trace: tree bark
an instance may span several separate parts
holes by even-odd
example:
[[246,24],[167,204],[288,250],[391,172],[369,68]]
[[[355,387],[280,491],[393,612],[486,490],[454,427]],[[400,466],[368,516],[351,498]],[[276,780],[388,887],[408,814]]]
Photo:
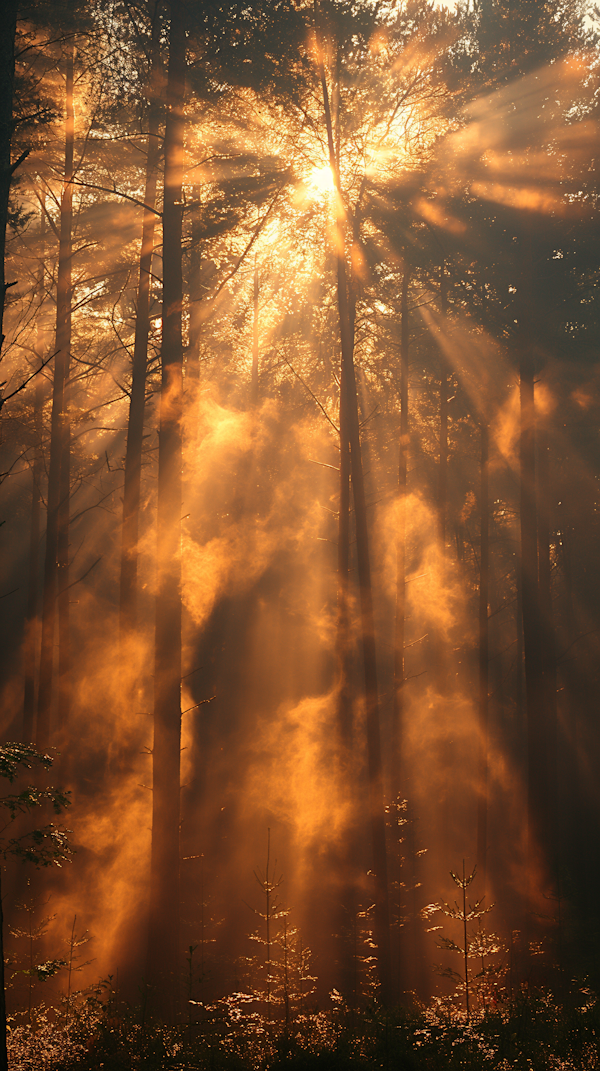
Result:
[[193,188],[192,195],[193,210],[192,214],[189,283],[189,344],[186,352],[185,373],[186,391],[191,388],[192,392],[196,393],[200,374],[199,357],[199,350],[203,321],[202,300],[203,296],[202,283],[202,259],[201,255],[202,221],[200,212],[201,206],[201,189],[199,185]]
[[[34,424],[35,442],[32,469],[32,490],[28,582],[28,593],[25,628],[24,667],[23,742],[28,743],[34,740],[36,662],[39,639],[39,554],[41,510],[41,496],[40,485],[43,465],[42,442],[42,410],[43,380],[37,375],[34,402]],[[40,214],[40,263],[38,275],[39,301],[36,329],[37,333],[36,348],[40,361],[44,360],[46,345],[44,306],[45,259],[45,244],[46,222],[44,200]]]
[[158,472],[157,571],[153,769],[153,798],[148,973],[150,983],[157,987],[157,1010],[168,1017],[173,1015],[179,951],[179,868],[181,685],[181,618],[182,407],[183,365],[182,321],[183,291],[182,262],[182,198],[186,38],[182,5],[174,0],[171,11],[166,128],[163,233],[163,297],[162,372]]
[[59,696],[58,723],[64,724],[68,716],[69,695],[68,684],[69,669],[68,618],[68,546],[70,479],[69,463],[70,433],[67,399],[71,337],[72,277],[73,167],[74,136],[73,78],[74,45],[68,45],[66,53],[65,177],[61,201],[57,296],[56,338],[50,449],[41,646],[36,743],[38,750],[46,750],[50,742],[56,608],[59,603]]
[[549,856],[548,860],[553,878],[557,880],[558,820],[557,688],[556,645],[552,593],[552,575],[550,549],[551,530],[550,515],[551,488],[550,477],[550,438],[546,429],[539,428],[537,438],[538,484],[538,568],[540,619],[542,628],[541,651],[545,716],[546,751],[547,755],[546,845]]
[[[339,478],[336,648],[337,679],[336,684],[336,751],[342,791],[350,797],[353,790],[354,779],[353,738],[352,645],[350,593],[350,538],[351,522],[350,499],[350,451],[344,366],[340,363],[339,450],[340,463]],[[355,971],[355,957],[350,936],[356,917],[357,830],[354,815],[341,847],[333,849],[333,863],[340,886],[339,909],[335,922],[335,930],[340,936],[338,989],[354,1007],[356,1002]]]
[[149,327],[150,327],[151,275],[157,217],[155,213],[159,148],[159,108],[155,98],[156,88],[159,24],[155,9],[152,31],[152,49],[151,96],[148,117],[148,135],[143,217],[131,390],[128,422],[124,482],[120,587],[120,636],[125,638],[135,632],[137,621],[137,582],[139,519]]
[[2,886],[1,877],[2,871],[0,866],[0,1071],[8,1071],[7,1036],[7,1020],[4,955],[4,917],[2,899]]
[[[447,523],[447,481],[448,459],[448,373],[445,354],[440,349],[441,368],[440,377],[440,421],[439,454],[438,499],[438,522],[440,542],[442,556],[445,556],[446,533]],[[440,282],[440,309],[442,317],[445,318],[447,305],[447,280],[444,260],[442,260]]]
[[529,836],[532,843],[534,838],[543,844],[546,815],[547,793],[547,746],[544,706],[543,669],[540,609],[539,605],[535,444],[534,363],[530,345],[522,346],[520,358],[520,403],[521,421],[520,444],[520,475],[521,585],[524,663],[525,667],[525,693],[527,716],[528,776],[528,810]]
[[[65,384],[64,424],[63,429],[63,445],[60,472],[58,519],[57,562],[57,593],[59,650],[58,655],[58,682],[57,731],[63,738],[69,722],[71,707],[71,650],[70,617],[69,568],[69,537],[71,454],[70,447],[71,443],[70,422],[68,406],[69,384],[68,372]],[[69,298],[68,318],[69,348],[71,331],[71,303]]]
[[349,588],[350,580],[350,458],[346,388],[346,374],[342,363],[340,369],[340,397],[339,416],[340,432],[339,443],[340,461],[339,484],[338,547],[338,582],[336,639],[338,675],[337,710],[338,730],[341,752],[347,762],[352,742],[352,694],[350,681],[351,659],[350,596]]
[[3,0],[0,17],[0,357],[4,343],[3,322],[6,297],[8,287],[5,274],[5,249],[10,187],[13,170],[11,162],[11,146],[13,130],[13,105],[15,62],[15,41],[18,0]]
[[33,742],[34,735],[36,655],[39,637],[38,607],[39,599],[39,557],[41,506],[40,484],[42,472],[42,400],[43,382],[38,375],[36,384],[34,410],[35,435],[36,439],[32,469],[32,491],[28,577],[28,591],[25,630],[23,727],[22,738],[25,743]]
[[[351,470],[356,529],[357,564],[360,598],[368,759],[369,803],[375,884],[375,934],[378,947],[378,962],[381,1000],[385,1005],[391,1000],[391,967],[389,903],[383,781],[382,770],[375,633],[366,505],[362,464],[352,331],[349,309],[345,248],[345,220],[339,174],[334,144],[332,120],[324,64],[321,59],[320,73],[327,130],[330,166],[334,177],[336,205],[337,253],[337,291],[343,371],[345,378],[345,398],[347,406]],[[315,0],[316,31],[319,32],[318,5]]]
[[489,434],[487,425],[483,423],[481,427],[480,497],[480,572],[479,595],[479,692],[478,715],[479,765],[478,809],[477,820],[477,866],[481,881],[480,892],[485,896],[487,879],[488,774],[489,729],[488,722],[489,662],[489,619],[488,614],[489,592]]
[[[437,510],[440,557],[439,575],[441,590],[445,590],[447,561],[446,552],[448,494],[448,403],[449,379],[446,357],[440,345],[440,420],[439,443],[438,490],[438,506]],[[433,659],[436,686],[440,695],[445,695],[448,690],[448,663],[445,639],[440,629],[432,629],[430,643],[431,655]],[[447,281],[445,260],[442,259],[440,270],[440,307],[441,317],[445,320],[447,308]],[[451,755],[447,753],[444,761],[448,764],[452,763]]]
[[[400,423],[398,477],[399,512],[396,533],[396,597],[394,643],[393,738],[392,801],[406,799],[405,856],[397,877],[398,888],[404,890],[408,918],[399,936],[399,972],[402,990],[408,991],[415,988],[419,974],[418,965],[422,960],[418,928],[418,861],[416,843],[415,787],[406,748],[405,683],[406,568],[406,505],[409,444],[409,304],[410,268],[405,262],[401,288],[400,361]],[[402,905],[397,905],[398,914],[402,914]]]
[[251,382],[251,405],[256,406],[259,400],[259,288],[259,275],[257,254],[255,254],[254,261],[253,284],[253,334],[252,357]]
[[401,291],[400,401],[400,434],[398,480],[399,512],[396,536],[396,557],[397,561],[394,666],[393,720],[395,741],[394,754],[395,769],[392,780],[392,799],[403,790],[404,776],[407,772],[403,742],[404,693],[405,669],[404,654],[405,642],[406,590],[406,506],[409,436],[408,348],[409,344],[408,298],[410,278],[409,268],[405,265]]

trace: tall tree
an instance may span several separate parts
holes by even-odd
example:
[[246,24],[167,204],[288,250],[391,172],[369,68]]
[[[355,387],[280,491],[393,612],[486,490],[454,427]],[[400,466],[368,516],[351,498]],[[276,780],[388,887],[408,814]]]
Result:
[[260,292],[259,281],[259,270],[257,253],[254,257],[253,280],[253,322],[252,345],[251,388],[251,405],[256,406],[259,400],[259,296]]
[[487,425],[482,421],[481,430],[480,485],[479,492],[480,530],[479,595],[479,691],[478,714],[479,759],[478,815],[477,822],[477,864],[481,883],[481,893],[485,896],[487,876],[488,802],[489,730],[488,720],[489,710],[489,624],[488,615],[489,593],[489,433]]
[[329,92],[322,48],[322,29],[319,5],[315,1],[315,27],[319,57],[319,69],[327,132],[329,163],[334,180],[336,207],[336,246],[337,294],[341,351],[356,530],[357,564],[360,598],[368,758],[370,818],[376,893],[375,912],[375,928],[378,947],[378,963],[382,1002],[390,1002],[392,989],[389,902],[383,778],[379,716],[376,645],[366,500],[362,464],[357,392],[353,352],[353,325],[351,320],[346,262],[346,222],[338,162],[336,154]]
[[400,397],[400,431],[398,477],[399,512],[396,535],[396,550],[397,560],[394,662],[394,686],[393,709],[395,742],[394,753],[396,768],[393,772],[393,785],[392,796],[405,791],[404,779],[408,772],[408,765],[403,754],[402,743],[404,735],[405,633],[406,603],[406,536],[407,532],[406,515],[409,439],[409,309],[408,305],[410,276],[410,266],[405,262],[401,288]]
[[68,406],[68,389],[71,337],[72,281],[73,174],[74,152],[74,101],[73,97],[74,45],[71,41],[65,45],[65,155],[63,187],[60,208],[58,272],[56,304],[56,335],[49,467],[40,667],[36,742],[40,751],[48,747],[52,731],[51,720],[54,656],[54,638],[57,610],[59,618],[59,685],[58,726],[65,727],[69,710],[69,677],[70,673],[68,583],[70,484],[70,432]]
[[120,634],[125,638],[135,630],[137,615],[137,590],[138,544],[141,480],[151,295],[152,264],[155,242],[156,223],[158,215],[156,208],[157,173],[160,150],[159,135],[159,123],[160,109],[158,97],[159,68],[160,0],[153,0],[150,10],[151,28],[149,85],[147,114],[148,132],[143,217],[136,310],[136,315],[124,480],[120,585]]
[[[25,627],[24,666],[23,738],[26,744],[33,739],[35,720],[35,684],[38,643],[39,565],[41,506],[41,483],[43,463],[42,448],[42,418],[43,382],[38,375],[36,383],[34,406],[34,453],[32,465],[32,494],[28,585],[28,598]],[[45,270],[45,234],[46,230],[45,203],[43,199],[40,214],[41,259],[38,274],[38,289],[40,306],[37,315],[37,355],[42,362],[45,356],[46,340],[44,307]]]
[[553,598],[551,549],[552,529],[551,520],[552,486],[550,462],[550,436],[548,426],[540,419],[537,425],[537,490],[538,542],[538,572],[540,611],[540,619],[542,630],[542,667],[547,745],[548,786],[547,811],[547,830],[546,837],[549,867],[553,881],[558,882],[558,827],[560,803],[559,796],[557,737],[558,730],[557,707],[557,666]]
[[186,71],[186,27],[184,3],[174,0],[171,5],[166,118],[163,229],[163,316],[161,358],[162,369],[159,438],[157,528],[157,582],[155,639],[153,784],[148,981],[161,986],[159,997],[163,1014],[173,1014],[179,950],[179,866],[181,696],[181,550],[183,355],[182,324],[183,294],[182,249],[184,106]]
[[6,294],[8,287],[5,275],[5,250],[11,178],[19,162],[11,163],[11,147],[13,131],[13,107],[15,64],[15,42],[18,4],[18,0],[7,0],[1,5],[0,24],[0,357],[4,341],[3,322]]

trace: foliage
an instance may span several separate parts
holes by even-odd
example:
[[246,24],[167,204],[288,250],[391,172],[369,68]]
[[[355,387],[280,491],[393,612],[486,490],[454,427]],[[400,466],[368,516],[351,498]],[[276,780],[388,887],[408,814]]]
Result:
[[[186,373],[203,374],[200,416],[190,410],[189,527],[187,593],[202,591],[188,650],[207,647],[201,662],[227,715],[191,730],[194,755],[180,825],[184,836],[197,836],[193,799],[218,802],[225,823],[235,811],[218,757],[227,739],[231,773],[262,722],[274,726],[289,699],[286,660],[248,656],[250,625],[276,589],[280,620],[296,617],[319,643],[283,642],[306,667],[314,650],[321,681],[331,676],[335,566],[325,552],[335,544],[336,494],[300,472],[316,464],[325,474],[337,471],[336,444],[328,453],[312,414],[335,430],[339,406],[330,192],[321,183],[325,158],[321,89],[313,49],[314,16],[320,9],[349,236],[365,458],[370,454],[370,504],[376,548],[387,504],[397,497],[399,324],[406,319],[410,344],[410,494],[414,496],[406,539],[408,610],[406,704],[423,710],[427,675],[444,646],[445,674],[467,697],[472,690],[478,527],[475,433],[482,418],[501,424],[514,386],[524,294],[530,294],[541,395],[540,430],[556,430],[552,534],[538,540],[553,557],[554,602],[565,654],[594,632],[597,621],[597,480],[590,477],[585,514],[563,509],[559,482],[577,487],[578,455],[551,421],[552,405],[582,435],[581,413],[591,409],[586,444],[592,474],[597,471],[597,181],[592,144],[592,59],[574,73],[559,61],[585,43],[579,0],[460,3],[457,15],[423,0],[380,3],[233,2],[189,7],[183,240],[190,265],[185,297]],[[337,993],[333,1012],[310,1011],[312,979],[307,950],[275,894],[282,880],[267,868],[256,876],[265,908],[257,911],[262,974],[209,1004],[191,999],[205,980],[204,894],[189,953],[187,1032],[146,1024],[105,996],[74,998],[69,987],[78,937],[71,931],[68,1000],[59,1015],[50,1011],[23,1040],[23,1059],[51,1066],[311,1066],[503,1066],[503,1061],[570,1060],[584,1068],[588,1050],[577,1041],[597,1012],[577,1012],[572,1051],[550,1019],[571,1016],[551,998],[526,996],[502,1008],[488,960],[502,951],[495,935],[466,929],[484,913],[480,901],[467,909],[465,892],[473,877],[451,875],[463,894],[463,905],[437,907],[463,926],[463,940],[442,939],[444,949],[464,958],[464,973],[443,969],[466,992],[467,1022],[452,1002],[387,1018],[375,1007],[377,952],[367,906],[355,910],[349,934],[370,1010],[353,1019]],[[106,591],[113,591],[112,531],[91,529],[92,509],[119,514],[121,460],[137,311],[135,291],[145,153],[151,8],[159,22],[159,51],[167,40],[168,6],[133,2],[92,5],[99,40],[90,50],[79,4],[68,5],[78,24],[76,278],[73,301],[72,498],[83,489],[72,524],[84,517],[80,549],[91,557],[102,543]],[[41,50],[34,23],[23,39],[35,45],[40,111],[35,129],[22,123],[18,137],[32,149],[13,199],[24,223],[14,237],[10,260],[21,283],[10,306],[15,381],[52,346],[48,321],[54,295],[62,166],[56,150],[62,106],[59,48]],[[495,718],[505,759],[517,772],[525,750],[519,615],[519,573],[514,541],[518,496],[511,466],[518,451],[498,433],[492,475],[495,538],[490,606]],[[95,700],[74,705],[69,741],[77,745],[78,782],[96,796],[110,782],[104,734],[88,730],[95,717],[114,719],[114,751],[137,748],[140,705],[110,666],[114,640],[86,596],[72,617],[82,652],[72,675]],[[154,510],[157,364],[162,270],[159,244],[153,269],[144,480],[148,517]],[[42,473],[50,415],[47,395],[35,423],[23,393],[2,426],[9,467],[35,454]],[[413,818],[403,860],[404,804],[396,804],[395,922],[415,929],[420,903]],[[585,751],[596,705],[587,689],[600,663],[592,645],[582,663],[591,677],[563,668],[561,717]],[[0,858],[17,857],[43,867],[59,864],[69,851],[65,832],[50,824],[0,837]],[[449,424],[450,491],[438,574],[423,554],[436,520],[417,520],[422,504],[441,505],[441,381]],[[428,795],[449,720],[466,727],[460,769],[469,768],[469,717],[458,716],[451,685],[441,697],[445,712],[424,753],[407,754]],[[572,821],[586,800],[584,789],[566,796],[560,836],[583,881],[598,841],[585,823]],[[394,572],[381,546],[376,573],[381,605],[382,694],[391,695],[390,626]],[[43,803],[61,813],[69,794],[31,785],[0,798],[9,825]],[[12,783],[19,772],[52,763],[27,744],[0,748],[0,775]],[[247,410],[253,258],[261,414]],[[192,567],[208,550],[227,563],[207,602]],[[512,804],[496,857],[514,845],[520,815]],[[323,570],[317,630],[305,580]],[[235,448],[213,448],[218,423],[235,427]],[[49,958],[24,972],[31,980],[50,977],[62,961]],[[509,793],[494,783],[489,812],[496,825]],[[410,261],[410,314],[401,313],[397,294]],[[202,337],[194,351],[190,315],[201,303]],[[23,512],[19,506],[5,531],[20,545]],[[258,689],[244,688],[241,668],[252,660]],[[140,585],[150,599],[150,555],[140,565]],[[295,589],[289,576],[301,572],[301,546],[311,567]],[[393,765],[390,725],[383,739],[388,774]],[[547,1040],[524,1044],[539,1019]],[[103,758],[83,775],[85,749]],[[480,1004],[469,1018],[469,975]],[[200,262],[197,290],[192,284],[192,252]],[[364,797],[357,777],[348,796]]]
[[[39,806],[49,803],[56,814],[60,814],[70,803],[70,793],[53,787],[40,788],[30,784],[18,791],[0,797],[0,806],[7,814],[6,821],[0,832],[0,855],[5,859],[12,857],[33,863],[36,867],[59,866],[71,854],[67,832],[51,823],[10,836],[2,836],[7,827],[21,815],[27,814]],[[52,756],[38,752],[33,746],[19,743],[8,743],[0,747],[0,776],[13,783],[21,771],[40,766],[45,769],[52,765]]]
[[[463,975],[449,966],[439,968],[439,973],[457,983],[457,992],[464,992],[467,1016],[470,1010],[470,992],[475,989],[484,1007],[488,999],[493,998],[494,982],[498,982],[504,972],[504,965],[493,960],[491,965],[485,961],[488,956],[495,956],[504,951],[504,947],[496,935],[484,931],[481,926],[481,919],[493,909],[494,905],[483,907],[483,896],[473,904],[467,904],[466,891],[476,877],[476,868],[467,876],[463,860],[462,877],[453,871],[449,872],[455,884],[462,892],[462,903],[455,902],[451,905],[445,902],[424,909],[426,917],[438,910],[443,912],[447,917],[460,923],[462,931],[462,944],[447,936],[441,936],[438,942],[438,947],[446,951],[458,953],[463,961],[464,967]],[[469,962],[474,959],[479,962],[480,968],[474,975]],[[478,925],[477,931],[469,931],[468,925],[476,921]]]
[[411,1011],[402,1008],[386,1013],[374,1006],[361,1013],[312,1011],[298,1018],[289,1032],[282,1022],[268,1022],[256,1013],[244,1014],[243,1004],[237,1003],[239,1014],[198,1024],[191,1038],[185,1024],[169,1027],[155,1023],[140,1025],[139,1011],[116,999],[111,978],[87,992],[72,996],[72,1017],[68,1031],[57,1028],[61,1009],[38,1008],[31,1026],[13,1027],[9,1036],[12,1071],[37,1071],[50,1066],[56,1071],[93,1071],[102,1066],[117,1071],[221,1068],[225,1071],[280,1071],[283,1067],[303,1071],[390,1067],[424,1071],[495,1068],[505,1071],[587,1071],[597,1068],[597,1038],[600,1027],[600,1013],[596,997],[583,982],[577,982],[560,998],[548,991],[520,992],[512,1003],[476,1012],[470,1019],[444,1000]]
[[60,969],[68,965],[66,960],[62,959],[52,959],[43,963],[35,965],[31,968],[25,969],[19,972],[26,976],[35,978],[39,981],[45,981],[55,976]]

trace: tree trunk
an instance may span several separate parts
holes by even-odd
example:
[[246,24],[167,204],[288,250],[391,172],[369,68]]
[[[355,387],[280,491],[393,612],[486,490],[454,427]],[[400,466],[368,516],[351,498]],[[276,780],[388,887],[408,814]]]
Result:
[[340,465],[338,532],[338,585],[336,637],[338,676],[337,711],[338,730],[341,753],[347,761],[351,747],[352,735],[352,694],[350,681],[351,661],[351,639],[349,593],[350,541],[350,453],[346,390],[346,374],[342,363],[340,369],[340,400],[339,413],[340,435],[339,441]]
[[[439,577],[441,590],[445,591],[447,562],[446,555],[447,513],[448,499],[448,401],[449,379],[445,353],[440,345],[440,418],[438,484],[438,532],[440,551]],[[445,695],[448,690],[448,664],[445,638],[439,629],[431,629],[430,647],[435,669],[435,682],[440,695]],[[440,270],[440,313],[445,322],[447,308],[447,281],[445,260],[442,259]],[[452,765],[452,756],[447,751],[444,760],[448,766]],[[444,812],[446,821],[448,813],[446,808]]]
[[[447,519],[447,481],[448,459],[448,374],[445,354],[440,350],[441,367],[440,378],[440,421],[439,454],[438,503],[438,524],[442,559],[445,555]],[[444,260],[442,260],[440,282],[440,309],[442,317],[446,317],[447,297],[447,280]]]
[[403,735],[405,663],[404,662],[406,595],[406,506],[409,434],[408,350],[409,342],[408,301],[410,271],[405,264],[401,293],[401,338],[400,361],[400,435],[398,480],[399,512],[396,536],[396,552],[397,562],[394,667],[393,721],[395,742],[394,751],[395,770],[392,777],[392,799],[403,791],[407,765],[404,754]]
[[125,462],[120,585],[120,632],[122,639],[135,632],[137,621],[137,580],[139,517],[147,363],[151,292],[151,271],[155,237],[156,215],[155,211],[159,146],[159,109],[155,98],[158,62],[157,58],[159,25],[155,12],[152,30],[152,76],[151,98],[148,117],[148,135],[143,217],[131,390]]
[[337,247],[337,290],[343,372],[345,377],[345,401],[347,405],[352,485],[355,511],[357,560],[360,599],[365,691],[365,708],[368,754],[369,803],[375,884],[375,934],[378,947],[378,960],[381,1001],[385,1004],[391,1000],[391,969],[389,905],[384,800],[380,735],[376,649],[367,517],[361,449],[351,321],[349,311],[345,248],[345,219],[333,135],[331,112],[324,65],[321,60],[320,72],[328,140],[330,166],[335,180]]
[[520,394],[521,416],[520,451],[520,478],[521,576],[523,639],[525,674],[525,693],[527,716],[528,774],[528,816],[530,841],[537,839],[543,846],[546,817],[547,791],[546,767],[547,763],[547,745],[544,711],[543,666],[539,600],[536,492],[535,447],[534,363],[530,345],[524,345],[521,351],[520,366]]
[[5,274],[5,249],[10,187],[13,170],[11,163],[11,147],[13,128],[13,104],[15,61],[15,41],[18,0],[3,0],[0,17],[0,356],[2,351],[4,341],[3,322],[6,294],[8,287]]
[[[351,626],[350,569],[351,514],[350,505],[350,451],[344,366],[340,363],[339,451],[340,463],[338,531],[336,651],[337,680],[336,685],[336,750],[342,792],[351,798],[354,786],[352,665],[353,667],[353,631]],[[358,857],[356,816],[353,812],[350,826],[339,849],[335,847],[332,852],[332,864],[336,879],[340,884],[338,900],[339,911],[334,923],[335,932],[340,935],[339,966],[339,979],[336,985],[352,1007],[356,1007],[355,959],[351,936],[357,910],[357,877]]]
[[40,484],[42,472],[42,400],[43,382],[38,375],[36,384],[34,418],[36,439],[32,469],[32,492],[28,580],[28,591],[25,630],[24,669],[23,742],[30,743],[34,738],[36,653],[39,638],[38,615],[39,591],[39,556],[41,503]]
[[481,881],[480,892],[485,896],[487,877],[488,774],[488,735],[489,647],[489,619],[488,614],[489,590],[489,434],[487,425],[483,423],[481,429],[480,496],[480,572],[479,595],[479,700],[478,709],[479,773],[477,828],[477,866]]
[[550,438],[546,429],[539,429],[537,438],[538,482],[538,565],[540,620],[542,627],[541,650],[545,716],[545,728],[547,759],[546,842],[552,876],[557,879],[558,853],[558,815],[557,690],[556,643],[554,625],[550,547],[550,503],[551,499],[550,480]]
[[[360,595],[362,644],[363,649],[371,827],[375,876],[375,925],[378,948],[378,961],[382,1003],[389,1003],[391,996],[391,977],[389,915],[384,799],[381,753],[375,631],[365,494],[360,447],[359,427],[353,357],[343,337],[349,332],[342,326],[342,354],[346,371],[350,432],[352,485],[356,524],[357,565]],[[342,325],[345,313],[345,278],[341,278],[338,287],[340,321]]]
[[56,345],[51,429],[42,625],[36,744],[39,751],[47,749],[51,736],[51,717],[56,609],[59,600],[60,631],[59,674],[59,724],[64,724],[68,715],[68,684],[69,662],[68,637],[68,574],[69,464],[70,432],[67,408],[67,392],[71,338],[72,274],[73,163],[74,135],[73,83],[74,48],[68,44],[66,55],[65,179],[61,201],[57,297]]
[[[57,566],[58,635],[59,639],[57,725],[57,731],[63,739],[69,723],[71,704],[71,659],[70,626],[69,559],[70,476],[71,467],[70,448],[70,422],[68,408],[69,383],[67,374],[65,385],[65,393],[63,441],[60,475],[60,485],[58,515]],[[68,317],[69,347],[70,349],[71,320],[69,301]]]
[[[41,505],[40,483],[43,469],[42,438],[43,433],[42,414],[43,380],[37,375],[34,402],[34,418],[35,440],[32,474],[32,490],[28,582],[28,595],[25,628],[24,667],[23,742],[30,743],[34,738],[36,661],[39,638],[39,556]],[[39,297],[40,303],[37,314],[36,329],[37,333],[36,348],[40,361],[44,360],[46,346],[45,319],[44,315],[45,247],[46,220],[43,200],[40,216],[40,263],[38,277]]]
[[186,39],[182,5],[174,0],[171,6],[170,44],[166,116],[163,236],[163,299],[162,372],[158,472],[157,571],[153,769],[153,795],[148,974],[150,983],[158,987],[156,1007],[164,1016],[173,1016],[179,952],[179,819],[180,814],[181,656],[182,385],[183,361],[182,328],[183,285],[182,270],[182,194]]
[[202,260],[201,255],[202,221],[200,212],[201,206],[201,189],[199,185],[193,188],[192,197],[193,207],[191,229],[190,265],[189,278],[189,343],[186,353],[185,373],[186,393],[189,389],[194,395],[197,391],[200,373],[199,360],[199,348],[203,322],[202,296]]
[[[394,650],[393,739],[392,801],[406,798],[405,856],[396,880],[398,888],[404,891],[408,918],[399,936],[399,973],[402,991],[414,990],[417,984],[418,965],[422,960],[422,950],[419,946],[418,919],[418,887],[414,786],[411,768],[406,749],[405,682],[406,565],[406,504],[409,443],[409,302],[410,269],[405,262],[401,290],[400,359],[400,424],[398,478],[399,511],[396,532],[396,596]],[[399,915],[404,912],[400,902],[396,907]]]
[[254,407],[258,404],[259,396],[259,381],[258,377],[259,373],[259,276],[257,255],[255,253],[254,262],[253,285],[253,335],[252,358],[251,381],[251,403]]
[[2,885],[1,878],[2,870],[0,866],[0,1071],[8,1071],[7,1038],[7,1021],[6,1000],[5,977],[4,950],[4,917],[2,901]]

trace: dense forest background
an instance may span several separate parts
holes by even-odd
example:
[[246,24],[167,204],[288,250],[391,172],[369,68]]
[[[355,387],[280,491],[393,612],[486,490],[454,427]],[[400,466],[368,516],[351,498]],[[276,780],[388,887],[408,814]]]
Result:
[[427,1002],[435,995],[484,1008],[526,985],[597,974],[600,939],[599,521],[598,142],[598,13],[577,0],[468,0],[451,10],[420,0],[211,3],[155,0],[24,2],[3,4],[0,121],[4,250],[2,364],[2,736],[55,757],[49,781],[69,791],[70,864],[41,876],[9,860],[3,880],[9,1010],[22,1011],[108,974],[132,1001],[140,992],[154,1015],[199,1019],[229,994],[286,1022],[308,1005]]

